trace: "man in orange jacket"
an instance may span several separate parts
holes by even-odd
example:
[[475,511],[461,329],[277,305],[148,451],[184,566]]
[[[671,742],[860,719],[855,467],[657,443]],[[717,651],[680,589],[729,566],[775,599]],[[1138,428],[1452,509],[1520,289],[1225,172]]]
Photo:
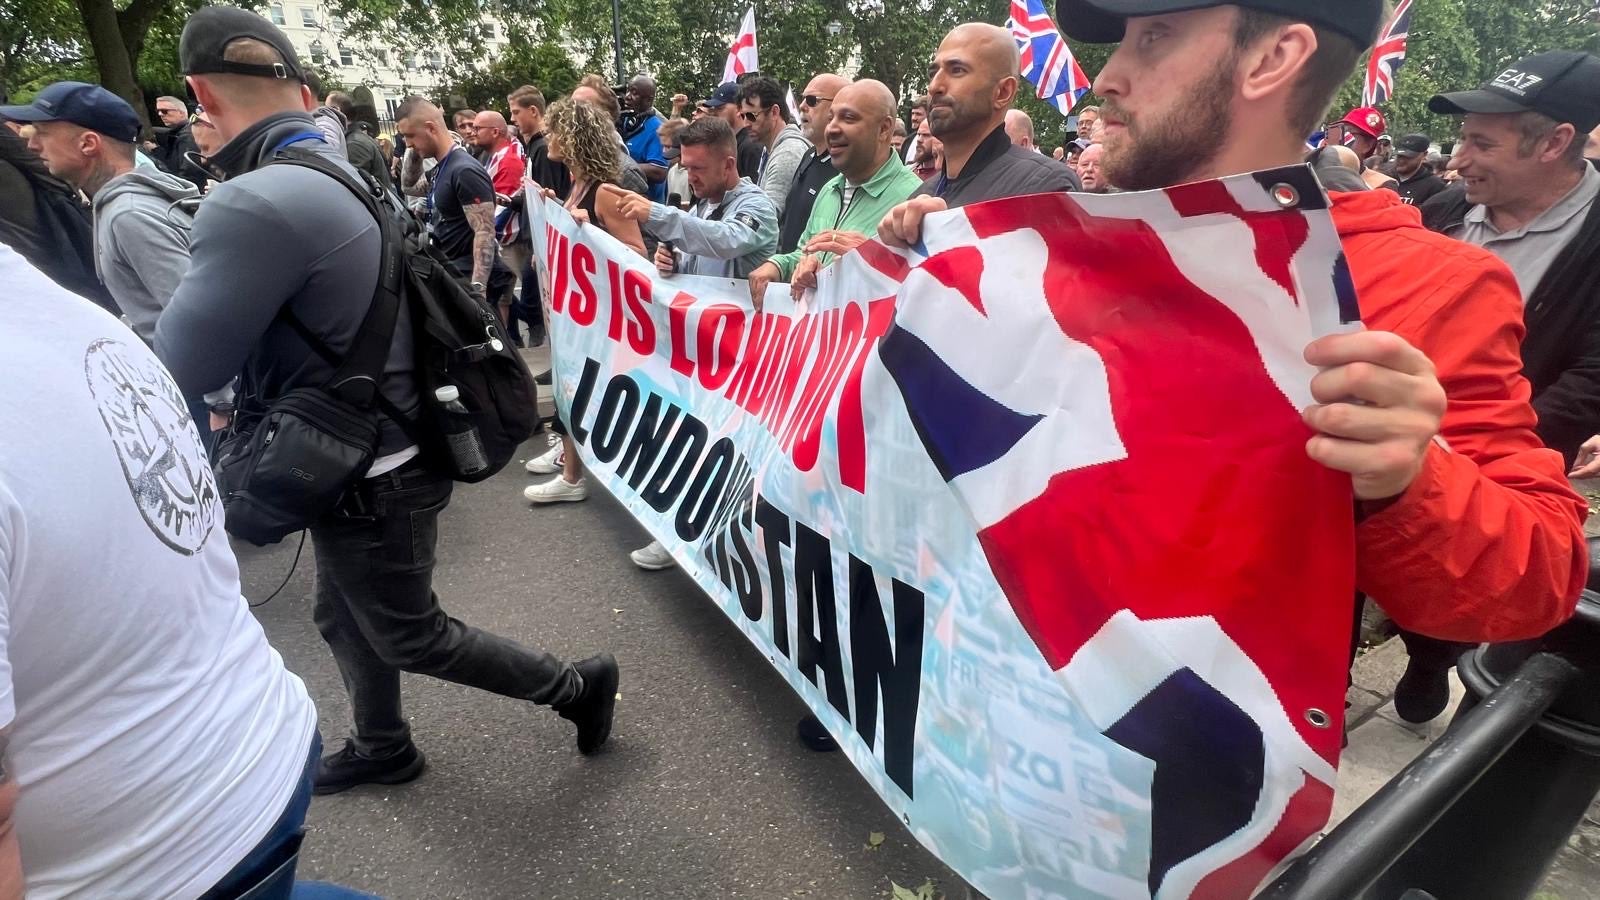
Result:
[[[1345,246],[1368,330],[1320,339],[1306,349],[1307,361],[1324,369],[1311,384],[1317,404],[1304,413],[1315,434],[1306,451],[1325,466],[1351,474],[1357,500],[1357,584],[1406,629],[1450,641],[1501,641],[1539,636],[1571,616],[1588,568],[1582,526],[1586,505],[1567,484],[1560,456],[1539,444],[1519,354],[1522,314],[1515,283],[1506,268],[1481,251],[1428,235],[1416,214],[1389,192],[1335,194],[1334,218]],[[1111,182],[1134,191],[1298,163],[1309,134],[1375,34],[1384,11],[1382,0],[1242,0],[1237,4],[1150,0],[1057,0],[1058,20],[1071,38],[1096,42],[1122,41],[1095,81],[1106,126],[1103,165]],[[937,198],[916,198],[889,213],[879,237],[901,247],[918,238],[922,216],[944,207]]]

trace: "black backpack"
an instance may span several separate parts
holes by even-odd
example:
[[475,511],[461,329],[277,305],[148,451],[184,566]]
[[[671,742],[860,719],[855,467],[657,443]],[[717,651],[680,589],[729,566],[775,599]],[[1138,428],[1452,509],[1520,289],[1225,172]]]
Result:
[[[438,256],[417,224],[369,174],[360,171],[361,181],[314,151],[291,147],[280,151],[269,164],[294,164],[317,170],[338,181],[359,198],[376,219],[388,218],[403,246],[398,256],[401,300],[411,315],[416,378],[421,401],[417,415],[408,418],[379,392],[376,407],[392,420],[418,445],[429,467],[458,481],[478,482],[493,476],[513,458],[521,445],[540,430],[536,384],[516,348],[506,338],[495,310],[466,286],[450,264]],[[488,466],[468,473],[459,467],[445,440],[451,416],[436,398],[437,388],[455,386],[481,441]],[[285,319],[320,357],[337,368],[343,360],[285,308]]]

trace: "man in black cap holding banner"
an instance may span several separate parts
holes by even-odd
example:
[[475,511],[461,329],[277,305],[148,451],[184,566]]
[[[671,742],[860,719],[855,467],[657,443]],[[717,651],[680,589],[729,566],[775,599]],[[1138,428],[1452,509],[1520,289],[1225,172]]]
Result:
[[[287,147],[305,148],[359,179],[341,152],[326,142],[307,110],[312,104],[295,51],[283,32],[253,12],[225,6],[205,6],[188,18],[178,52],[187,81],[226,143],[211,159],[230,176],[213,190],[194,220],[191,268],[157,325],[154,345],[184,392],[210,391],[240,376],[239,416],[258,416],[290,390],[326,385],[337,367],[316,353],[287,318],[291,314],[332,353],[349,353],[375,299],[382,244],[379,223],[358,198],[325,173],[300,165],[270,165]],[[363,479],[309,529],[318,567],[314,617],[335,658],[350,697],[354,727],[344,746],[319,762],[314,791],[323,795],[370,783],[397,784],[417,778],[426,766],[401,707],[400,671],[424,674],[552,707],[578,725],[578,748],[585,753],[596,752],[609,736],[618,678],[615,660],[604,654],[574,665],[465,624],[445,613],[431,587],[439,518],[452,493],[452,480],[429,466],[400,423],[383,414],[376,456]],[[402,302],[378,389],[400,417],[419,409],[409,304]]]
[[1600,267],[1594,263],[1600,256],[1600,174],[1583,159],[1587,134],[1600,124],[1600,58],[1579,51],[1550,51],[1521,59],[1475,90],[1437,95],[1429,103],[1435,113],[1464,116],[1460,140],[1452,161],[1465,186],[1465,195],[1453,194],[1453,215],[1433,210],[1443,221],[1443,233],[1488,249],[1510,266],[1520,284],[1526,305],[1525,374],[1532,383],[1540,436],[1574,462],[1581,442],[1600,430]]
[[[1511,273],[1488,253],[1426,232],[1418,216],[1390,191],[1334,193],[1333,213],[1368,330],[1322,337],[1304,349],[1305,361],[1321,369],[1310,385],[1316,403],[1305,410],[1310,458],[1351,477],[1356,502],[1356,585],[1381,603],[1402,627],[1461,642],[1535,637],[1570,617],[1588,565],[1581,531],[1582,501],[1567,485],[1559,458],[1538,444],[1518,353],[1519,317]],[[1103,170],[1123,190],[1145,190],[1300,164],[1306,135],[1314,131],[1380,26],[1386,8],[1382,0],[1240,0],[1234,4],[1184,0],[1057,0],[1057,21],[1069,38],[1120,44],[1095,80],[1094,91],[1103,98]],[[1151,891],[1184,860],[1221,859],[1215,849],[1230,831],[1221,802],[1225,766],[1184,786],[1192,802],[1182,814],[1167,806],[1154,810]],[[924,208],[915,201],[898,206],[879,229],[883,241],[905,245],[919,239]],[[1196,837],[1181,846],[1172,839],[1179,831]],[[1348,634],[1328,634],[1326,640],[1343,645]]]

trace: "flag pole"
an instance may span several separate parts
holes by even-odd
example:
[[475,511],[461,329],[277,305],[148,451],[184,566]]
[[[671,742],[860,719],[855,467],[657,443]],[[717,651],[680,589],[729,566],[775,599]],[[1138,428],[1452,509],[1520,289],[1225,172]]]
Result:
[[622,84],[627,78],[624,68],[623,56],[621,43],[622,39],[620,16],[620,0],[612,0],[612,19],[614,46],[614,55],[617,83]]

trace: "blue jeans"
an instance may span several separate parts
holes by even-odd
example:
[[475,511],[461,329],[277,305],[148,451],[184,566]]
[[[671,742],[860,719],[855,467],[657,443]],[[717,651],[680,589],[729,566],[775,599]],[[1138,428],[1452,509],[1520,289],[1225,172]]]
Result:
[[[239,896],[253,887],[274,870],[291,851],[297,852],[305,818],[311,801],[313,780],[322,747],[320,732],[314,732],[310,746],[306,765],[301,774],[298,785],[286,808],[264,838],[225,876],[201,900],[222,900]],[[290,877],[271,891],[259,895],[259,900],[287,900],[292,896],[293,880],[291,868]]]

